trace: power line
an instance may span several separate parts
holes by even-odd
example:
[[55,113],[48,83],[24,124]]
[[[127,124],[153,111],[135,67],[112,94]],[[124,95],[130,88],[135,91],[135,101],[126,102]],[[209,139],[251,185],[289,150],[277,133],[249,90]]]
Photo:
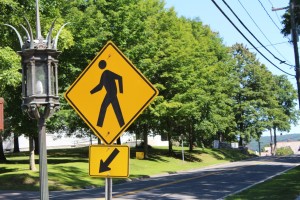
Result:
[[273,19],[269,14],[262,3],[260,2],[262,1],[258,0],[265,11],[273,23],[278,29],[280,32],[281,30],[278,26],[274,21]]
[[239,29],[231,20],[224,12],[215,1],[216,0],[212,0],[212,1],[214,4],[219,10],[226,18],[235,28],[244,38],[245,39],[246,39],[249,44],[251,44],[252,47],[263,57],[276,68],[286,74],[292,76],[296,76],[294,75],[293,75],[283,70],[276,65],[266,57],[263,53],[259,51],[251,41],[242,33]]
[[[278,22],[282,25],[279,17],[276,11],[275,15],[276,14]],[[272,7],[273,8],[274,7],[271,1],[269,0],[268,0]],[[282,26],[282,28],[283,28],[283,27]]]
[[[280,61],[280,65],[281,64],[285,63],[285,61],[283,61],[277,57],[268,49],[260,42],[257,38],[248,28],[241,20],[231,8],[226,2],[225,0],[222,0],[223,2],[227,7],[233,14],[243,26],[254,38],[262,47],[270,53],[273,57],[279,61]],[[292,65],[287,64],[287,65],[292,66]]]
[[[274,46],[282,44],[289,43],[288,41],[284,41],[286,42],[281,42],[269,44],[270,45],[265,45],[266,47],[270,46]],[[256,46],[256,48],[263,48],[263,46]],[[253,48],[248,48],[251,49],[255,49]]]
[[[240,1],[241,0],[238,0],[240,4],[243,8],[247,14],[251,19],[256,26],[263,35],[265,38],[270,44],[270,46],[271,46],[276,50],[278,54],[288,62],[286,58],[279,52],[277,48],[273,45],[272,44],[271,42],[261,29],[257,24],[253,18],[252,17],[247,10]],[[295,67],[292,65],[287,63],[280,60],[280,63],[285,64],[289,66]],[[263,44],[262,47],[264,47]],[[271,54],[274,56],[272,53]],[[275,58],[277,59],[276,56]]]

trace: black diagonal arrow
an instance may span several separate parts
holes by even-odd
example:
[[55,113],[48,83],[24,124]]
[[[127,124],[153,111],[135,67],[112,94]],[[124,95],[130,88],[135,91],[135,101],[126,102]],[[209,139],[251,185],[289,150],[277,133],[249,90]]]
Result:
[[109,157],[104,161],[101,159],[100,163],[99,172],[100,173],[111,170],[112,169],[108,167],[110,164],[118,154],[119,152],[120,151],[116,148],[115,148]]

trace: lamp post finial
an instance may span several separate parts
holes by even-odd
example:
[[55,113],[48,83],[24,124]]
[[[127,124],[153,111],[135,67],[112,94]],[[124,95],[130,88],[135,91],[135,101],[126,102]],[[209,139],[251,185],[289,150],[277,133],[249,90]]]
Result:
[[38,40],[42,38],[41,33],[40,19],[39,14],[39,2],[40,1],[36,0],[36,30],[37,38]]

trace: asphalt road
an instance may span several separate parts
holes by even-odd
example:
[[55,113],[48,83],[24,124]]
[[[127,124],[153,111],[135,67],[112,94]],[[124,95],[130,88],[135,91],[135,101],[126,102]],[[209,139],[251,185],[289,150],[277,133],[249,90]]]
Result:
[[[209,167],[204,169],[175,173],[165,174],[144,179],[113,185],[113,200],[120,200],[133,199],[138,200],[156,199],[163,200],[174,200],[215,199],[223,199],[227,196],[264,181],[275,176],[300,164],[300,156],[294,156],[292,157],[263,157],[250,160]],[[105,195],[105,188],[96,188],[84,190],[68,192],[50,192],[50,199],[57,200],[89,200],[104,199]],[[39,192],[0,191],[0,199],[12,200],[39,199]]]

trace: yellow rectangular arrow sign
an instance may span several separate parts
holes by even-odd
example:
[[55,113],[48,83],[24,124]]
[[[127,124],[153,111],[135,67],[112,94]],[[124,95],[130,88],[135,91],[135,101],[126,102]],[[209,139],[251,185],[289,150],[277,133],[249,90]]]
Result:
[[125,145],[91,145],[89,151],[89,174],[90,176],[94,176],[108,178],[112,177],[125,178],[129,176],[129,147]]

